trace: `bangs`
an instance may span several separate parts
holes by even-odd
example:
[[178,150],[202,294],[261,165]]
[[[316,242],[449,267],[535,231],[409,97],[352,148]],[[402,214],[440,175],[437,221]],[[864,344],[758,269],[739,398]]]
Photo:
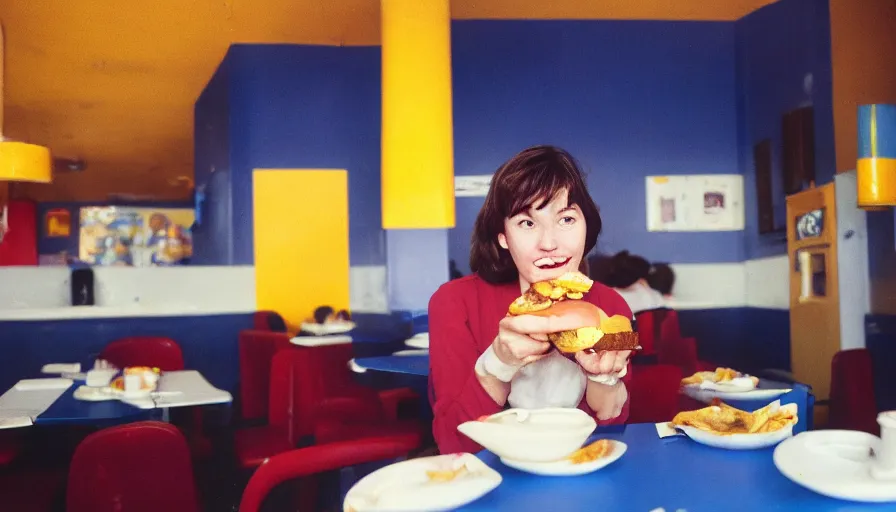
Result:
[[581,189],[581,182],[573,170],[564,168],[550,167],[545,165],[533,169],[528,173],[521,173],[518,180],[508,180],[507,186],[500,195],[507,200],[500,205],[504,218],[508,218],[526,212],[531,209],[540,210],[556,197],[561,192],[565,190],[569,193],[566,207],[582,203],[583,193]]

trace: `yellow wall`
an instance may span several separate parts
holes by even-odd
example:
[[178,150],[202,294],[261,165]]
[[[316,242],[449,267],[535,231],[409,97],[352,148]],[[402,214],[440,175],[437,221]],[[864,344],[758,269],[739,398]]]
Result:
[[254,240],[257,304],[258,310],[274,310],[281,314],[289,326],[293,328],[309,317],[317,306],[329,305],[338,310],[349,306],[349,241],[347,172],[343,170],[268,170],[256,169],[253,174]]
[[896,2],[881,0],[830,0],[832,53],[833,97],[835,132],[835,147],[838,173],[855,169],[857,160],[857,105],[876,103],[896,103],[896,65],[893,60],[894,50],[896,46]]

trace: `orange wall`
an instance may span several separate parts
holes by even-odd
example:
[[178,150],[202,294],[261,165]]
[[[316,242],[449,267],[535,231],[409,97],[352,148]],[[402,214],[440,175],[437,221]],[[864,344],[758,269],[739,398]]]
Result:
[[830,0],[835,141],[837,172],[855,169],[857,157],[857,107],[862,104],[879,103],[896,103],[896,64],[892,58],[896,49],[896,2],[884,0]]

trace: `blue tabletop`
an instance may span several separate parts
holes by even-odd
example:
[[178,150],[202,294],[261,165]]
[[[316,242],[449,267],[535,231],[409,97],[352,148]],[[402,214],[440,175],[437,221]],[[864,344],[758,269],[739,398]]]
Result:
[[392,373],[396,373],[420,376],[425,377],[429,375],[429,355],[410,355],[408,356],[385,356],[361,358],[355,359],[355,363],[368,370]]
[[158,414],[158,410],[137,408],[117,400],[97,401],[85,401],[74,398],[73,393],[78,386],[77,382],[62,394],[51,406],[34,420],[34,424],[43,426],[56,425],[75,425],[79,424],[104,425],[123,423],[148,419]]
[[779,473],[772,460],[773,448],[748,451],[733,451],[706,447],[683,437],[659,439],[653,424],[637,424],[605,431],[600,428],[594,437],[617,439],[627,444],[628,448],[624,456],[609,466],[590,474],[572,477],[540,477],[506,467],[491,452],[482,452],[478,456],[502,475],[504,481],[497,489],[459,510],[470,511],[511,510],[515,511],[582,510],[633,511],[646,512],[662,506],[668,512],[684,509],[688,512],[745,511],[810,511],[815,512],[896,511],[896,504],[873,505],[853,503],[828,498],[798,486]]

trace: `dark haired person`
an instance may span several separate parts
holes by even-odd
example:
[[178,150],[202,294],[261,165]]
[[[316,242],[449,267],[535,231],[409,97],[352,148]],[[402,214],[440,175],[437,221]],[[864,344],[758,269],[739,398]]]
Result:
[[666,301],[671,300],[675,281],[675,275],[671,266],[666,263],[654,263],[651,267],[647,277],[647,282],[649,286],[661,294]]
[[648,285],[647,280],[651,267],[650,263],[642,257],[631,254],[627,251],[621,251],[612,257],[612,268],[609,279],[609,283],[624,299],[633,313],[666,307],[666,302],[659,293]]
[[[595,416],[600,424],[623,423],[628,416],[627,383],[630,351],[579,352],[574,363],[551,348],[545,333],[570,329],[569,318],[526,315],[507,317],[508,306],[532,283],[555,278],[567,272],[583,269],[583,258],[595,245],[602,226],[599,212],[587,190],[582,172],[569,153],[551,146],[538,146],[522,151],[501,166],[494,175],[483,206],[476,219],[471,242],[470,267],[473,274],[443,284],[430,300],[429,311],[431,378],[434,417],[433,432],[441,453],[476,451],[478,446],[455,429],[461,423],[498,412],[506,406],[525,408],[562,407],[579,408]],[[623,299],[609,287],[596,282],[583,299],[600,307],[609,315],[633,316]]]

